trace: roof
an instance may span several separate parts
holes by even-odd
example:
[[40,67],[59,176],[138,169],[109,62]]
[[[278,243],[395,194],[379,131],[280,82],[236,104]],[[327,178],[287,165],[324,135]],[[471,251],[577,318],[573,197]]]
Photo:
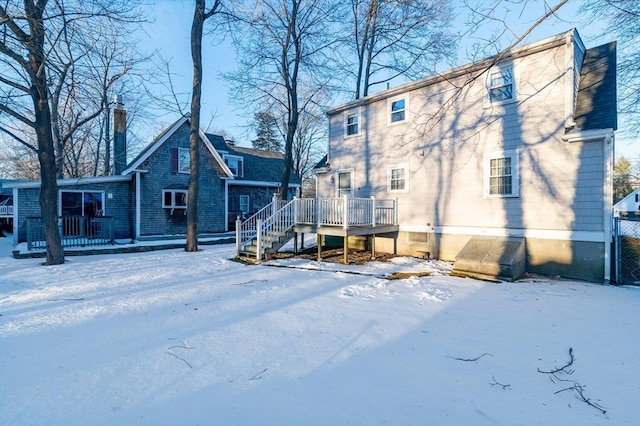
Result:
[[619,201],[613,205],[614,211],[623,212],[636,211],[640,210],[640,204],[638,200],[640,197],[640,188],[636,188],[636,189]]
[[[124,175],[131,174],[168,139],[172,135],[182,126],[189,123],[189,117],[183,116],[168,127],[162,132],[148,145],[143,149],[133,161],[128,164],[126,168],[122,173]],[[200,138],[225,174],[223,177],[233,178],[233,174],[224,162],[205,133],[199,128],[199,134]]]
[[584,130],[607,129],[617,129],[616,62],[616,42],[612,42],[586,50],[581,73],[577,96],[574,120],[578,129]]
[[[282,180],[282,176],[284,165],[284,158],[282,153],[243,147],[228,144],[222,136],[211,134],[207,134],[208,138],[217,151],[224,154],[235,155],[243,157],[243,167],[244,175],[241,177],[235,177],[234,181],[250,181],[279,182]],[[299,178],[292,173],[289,180],[289,184],[298,185],[300,184]]]
[[[57,186],[64,186],[83,185],[104,183],[121,182],[131,181],[131,176],[123,175],[106,175],[108,176],[84,177],[61,179],[57,179]],[[9,188],[38,188],[42,185],[40,180],[14,180],[16,181],[4,182],[2,187]]]
[[313,171],[314,170],[318,171],[327,168],[329,165],[328,160],[328,156],[326,153],[323,158],[313,167]]

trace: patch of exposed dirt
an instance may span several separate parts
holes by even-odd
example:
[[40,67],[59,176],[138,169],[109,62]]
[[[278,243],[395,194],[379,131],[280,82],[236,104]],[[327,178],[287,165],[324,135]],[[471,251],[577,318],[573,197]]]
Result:
[[[317,247],[312,247],[299,252],[297,255],[291,252],[279,252],[272,255],[272,259],[284,259],[298,257],[313,260],[317,260]],[[342,248],[322,248],[322,261],[330,263],[343,263],[344,257],[344,252]],[[348,264],[361,265],[372,261],[371,256],[371,251],[359,250],[349,250],[348,257]],[[385,262],[392,258],[396,257],[396,255],[385,253],[376,253],[375,261]]]

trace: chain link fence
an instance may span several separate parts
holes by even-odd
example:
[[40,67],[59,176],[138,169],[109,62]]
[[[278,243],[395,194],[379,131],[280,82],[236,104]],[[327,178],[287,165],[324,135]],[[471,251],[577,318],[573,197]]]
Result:
[[632,285],[640,285],[640,220],[632,220],[619,218],[615,218],[614,235],[615,259],[615,280],[617,284]]

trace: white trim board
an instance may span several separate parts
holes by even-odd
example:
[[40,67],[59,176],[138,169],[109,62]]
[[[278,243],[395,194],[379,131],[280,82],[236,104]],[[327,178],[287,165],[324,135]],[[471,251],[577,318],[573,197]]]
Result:
[[433,233],[457,235],[469,235],[505,237],[507,236],[531,238],[534,239],[559,240],[597,242],[605,242],[605,231],[567,231],[536,229],[493,228],[441,226],[431,227],[420,225],[400,225],[399,231],[404,232]]

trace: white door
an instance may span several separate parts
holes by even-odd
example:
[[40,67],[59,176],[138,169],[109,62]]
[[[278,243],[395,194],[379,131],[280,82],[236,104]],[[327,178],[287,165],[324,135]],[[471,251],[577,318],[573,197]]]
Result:
[[339,198],[346,194],[349,198],[353,196],[353,175],[352,171],[337,171],[336,174],[336,194]]

